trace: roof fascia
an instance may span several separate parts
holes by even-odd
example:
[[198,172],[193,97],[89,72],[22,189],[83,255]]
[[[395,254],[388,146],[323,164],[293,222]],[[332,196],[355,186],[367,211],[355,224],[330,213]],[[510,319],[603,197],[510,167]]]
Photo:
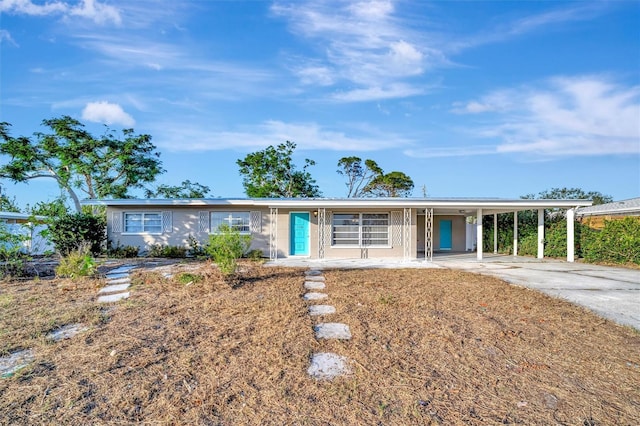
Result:
[[462,210],[471,210],[482,209],[515,211],[522,210],[560,208],[572,208],[592,205],[592,200],[542,200],[518,199],[514,200],[498,199],[416,199],[412,198],[356,199],[341,199],[303,198],[301,199],[127,199],[105,200],[83,200],[82,205],[119,206],[171,206],[175,207],[204,206],[256,206],[276,208],[298,208],[302,207],[315,208],[444,208],[450,208]]

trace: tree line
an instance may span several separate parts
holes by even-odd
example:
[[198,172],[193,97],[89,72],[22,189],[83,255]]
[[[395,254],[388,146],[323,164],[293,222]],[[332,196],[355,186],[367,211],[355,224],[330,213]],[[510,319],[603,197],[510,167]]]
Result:
[[[39,202],[30,209],[37,214],[58,214],[66,208],[66,200],[70,201],[77,212],[82,212],[81,199],[120,198],[131,198],[131,192],[139,188],[147,198],[205,198],[211,196],[211,187],[185,179],[180,185],[154,185],[156,179],[166,171],[162,166],[160,155],[149,134],[136,134],[133,129],[124,129],[119,133],[105,125],[105,133],[97,136],[90,133],[80,121],[66,115],[62,117],[42,120],[47,132],[34,132],[32,137],[22,136],[15,137],[10,134],[11,123],[0,122],[0,154],[9,160],[0,166],[0,178],[16,183],[26,183],[34,179],[47,178],[55,180],[64,195],[52,202]],[[249,154],[237,161],[245,193],[250,198],[280,198],[319,197],[322,193],[308,169],[317,163],[305,158],[302,169],[298,169],[292,160],[296,146],[295,142],[287,142]],[[339,159],[337,172],[346,178],[347,197],[409,197],[414,187],[412,179],[403,172],[395,171],[387,173],[373,160],[352,156]],[[15,201],[2,194],[0,198],[0,210],[19,211]]]
[[[78,212],[82,211],[80,199],[115,198],[130,198],[133,190],[142,190],[146,198],[205,198],[211,196],[211,187],[185,179],[180,185],[155,185],[156,179],[164,173],[159,153],[149,134],[136,134],[133,129],[123,129],[119,134],[105,125],[105,132],[99,136],[92,135],[81,122],[68,115],[41,121],[47,132],[35,132],[32,137],[10,135],[10,123],[0,122],[0,154],[9,160],[0,166],[0,177],[16,183],[41,178],[53,178],[66,196],[49,203],[43,202],[36,203],[31,210],[44,215],[61,213],[65,208],[65,199],[69,199]],[[289,140],[281,144],[248,154],[236,161],[246,196],[253,198],[308,198],[321,196],[322,192],[309,171],[316,162],[305,158],[302,168],[298,168],[292,159],[297,145]],[[410,197],[414,188],[414,181],[401,171],[385,172],[375,160],[346,155],[337,162],[337,173],[345,178],[346,197]],[[576,188],[555,188],[536,194],[527,194],[521,198],[590,198],[597,204],[609,202],[613,198],[595,191],[586,192]],[[1,194],[0,209],[18,211],[14,201]],[[534,220],[525,213],[521,217],[523,230],[534,226]]]

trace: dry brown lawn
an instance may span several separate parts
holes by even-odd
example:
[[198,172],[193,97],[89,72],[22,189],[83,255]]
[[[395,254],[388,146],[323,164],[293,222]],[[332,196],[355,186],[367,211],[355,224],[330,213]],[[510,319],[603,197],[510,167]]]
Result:
[[[619,326],[571,304],[488,277],[448,270],[326,270],[328,301],[338,312],[325,318],[310,318],[303,299],[304,270],[243,264],[243,279],[235,289],[226,285],[213,265],[202,263],[183,266],[203,280],[185,285],[179,275],[169,280],[154,272],[135,272],[131,298],[108,310],[96,304],[96,281],[85,281],[75,286],[64,280],[0,282],[0,356],[20,348],[34,348],[37,360],[12,377],[0,380],[0,424],[122,424],[127,423],[229,425],[242,424],[315,425],[501,424],[640,425],[640,333],[630,328]],[[312,380],[306,373],[312,353],[330,351],[349,358],[353,374],[328,382]],[[312,326],[322,320],[349,324],[353,337],[350,341],[316,341]],[[90,330],[58,343],[47,341],[45,334],[61,325],[78,322],[90,326]]]

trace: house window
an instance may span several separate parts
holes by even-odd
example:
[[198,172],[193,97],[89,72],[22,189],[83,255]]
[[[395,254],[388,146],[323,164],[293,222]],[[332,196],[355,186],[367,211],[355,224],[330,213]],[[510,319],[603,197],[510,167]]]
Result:
[[389,246],[389,213],[336,213],[333,215],[332,230],[332,246],[356,247]]
[[139,213],[124,213],[124,220],[125,224],[124,231],[126,233],[141,233],[162,234],[162,215],[158,212],[141,212]]
[[236,230],[243,234],[250,234],[250,212],[232,212],[211,212],[211,226],[210,228],[212,233],[216,233],[221,225],[228,225],[231,229]]

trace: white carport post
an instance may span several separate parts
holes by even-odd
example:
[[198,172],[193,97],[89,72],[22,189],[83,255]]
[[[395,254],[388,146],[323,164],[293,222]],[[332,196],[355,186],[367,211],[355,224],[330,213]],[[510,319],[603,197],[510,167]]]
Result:
[[513,238],[513,256],[517,256],[518,250],[518,213],[516,210],[514,213]]
[[498,253],[498,224],[497,213],[494,213],[493,218],[494,219],[493,224],[493,228],[494,233],[493,238],[494,236],[494,248],[493,253],[496,254]]
[[477,260],[483,260],[483,230],[482,219],[483,217],[481,208],[477,208],[477,219],[476,217],[477,224],[476,228],[477,234],[477,244],[476,242],[477,250]]
[[538,209],[538,232],[537,236],[538,240],[537,251],[537,258],[541,260],[544,256],[544,209]]
[[572,208],[567,210],[566,218],[567,222],[567,262],[574,262],[575,258],[574,233],[574,218],[575,210],[576,209]]

